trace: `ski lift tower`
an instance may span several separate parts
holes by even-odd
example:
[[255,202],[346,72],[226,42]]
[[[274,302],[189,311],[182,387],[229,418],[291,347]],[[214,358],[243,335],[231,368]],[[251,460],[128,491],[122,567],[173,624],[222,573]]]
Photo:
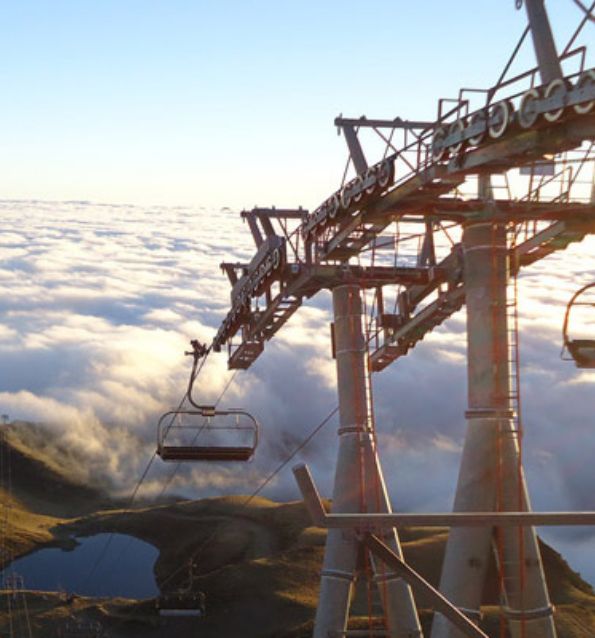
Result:
[[[486,636],[478,627],[483,586],[490,557],[495,556],[499,576],[502,618],[513,638],[555,638],[556,629],[533,524],[593,524],[593,514],[546,514],[532,513],[521,460],[522,434],[519,405],[515,278],[521,269],[595,232],[595,205],[592,195],[595,130],[595,70],[586,67],[586,49],[573,44],[589,18],[585,15],[567,48],[557,52],[543,0],[524,0],[529,26],[498,82],[486,90],[461,89],[456,99],[440,99],[435,121],[336,118],[349,149],[349,177],[316,210],[257,208],[242,213],[257,246],[251,262],[221,264],[231,283],[231,307],[212,344],[215,352],[227,346],[229,368],[246,370],[263,352],[266,345],[307,299],[324,289],[331,291],[333,303],[332,344],[336,362],[340,423],[332,514],[317,521],[350,520],[351,531],[329,524],[314,637],[347,636],[350,603],[362,548],[368,554],[384,610],[386,634],[392,638],[423,636],[411,587],[423,590],[435,606],[431,638]],[[392,513],[377,450],[369,377],[412,351],[417,343],[465,304],[467,312],[468,423],[454,505],[455,514],[431,515],[427,524],[452,526],[448,539],[439,593],[403,562],[396,522],[410,520]],[[538,65],[514,77],[507,76],[514,56],[530,32]],[[370,163],[363,142],[367,134],[383,141],[380,159]],[[300,480],[312,504],[314,486]],[[370,541],[369,532],[377,525],[379,538]]]

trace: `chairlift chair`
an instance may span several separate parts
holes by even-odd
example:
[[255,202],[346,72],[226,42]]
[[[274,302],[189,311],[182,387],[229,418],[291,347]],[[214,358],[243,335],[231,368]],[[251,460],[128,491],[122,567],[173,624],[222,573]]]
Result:
[[564,343],[562,355],[566,349],[578,368],[589,369],[595,369],[595,339],[574,339],[569,336],[570,329],[569,328],[571,311],[578,306],[590,306],[595,308],[595,301],[580,301],[579,298],[588,290],[595,287],[595,281],[583,287],[576,292],[570,300],[567,306],[563,326],[563,339]]
[[107,635],[101,623],[97,621],[87,621],[79,619],[68,619],[63,626],[58,629],[56,635],[55,633],[56,638],[106,638]]
[[206,615],[205,594],[200,591],[193,592],[180,590],[174,592],[161,594],[156,601],[156,605],[159,615],[163,617],[202,617]]
[[206,615],[206,597],[204,592],[199,590],[194,590],[195,574],[194,576],[195,564],[192,560],[189,564],[189,572],[187,585],[172,591],[167,591],[160,594],[156,601],[156,607],[160,616],[165,617],[202,617]]
[[[218,410],[212,406],[198,406],[197,410],[173,410],[165,413],[159,420],[157,430],[157,454],[165,461],[249,461],[254,454],[258,443],[258,423],[252,415],[241,409]],[[220,434],[226,432],[236,439],[236,444],[225,443],[205,444],[203,439],[210,433]],[[203,417],[199,424],[187,424],[177,423],[184,417]],[[219,425],[216,420],[230,416],[235,423]],[[242,439],[247,435],[250,439],[246,444]],[[191,434],[191,440],[182,438]]]

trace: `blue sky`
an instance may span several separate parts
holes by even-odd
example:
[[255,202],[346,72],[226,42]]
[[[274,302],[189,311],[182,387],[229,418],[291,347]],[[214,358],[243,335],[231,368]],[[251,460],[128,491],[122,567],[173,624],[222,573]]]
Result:
[[[525,11],[515,11],[513,0],[479,3],[473,0],[416,2],[373,0],[364,4],[353,1],[193,0],[23,1],[3,4],[0,10],[0,80],[3,90],[0,164],[2,197],[242,207],[267,204],[315,206],[337,186],[345,156],[343,140],[337,137],[331,121],[340,113],[357,116],[432,118],[438,97],[455,96],[460,86],[484,86],[493,84],[525,25]],[[558,44],[562,46],[581,17],[572,0],[549,1]],[[532,64],[530,46],[522,58],[525,67]]]

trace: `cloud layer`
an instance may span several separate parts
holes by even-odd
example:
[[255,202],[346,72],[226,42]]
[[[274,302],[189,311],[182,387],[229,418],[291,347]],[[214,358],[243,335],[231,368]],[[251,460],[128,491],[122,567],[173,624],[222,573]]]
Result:
[[[0,232],[0,410],[13,418],[43,423],[58,441],[84,457],[83,474],[120,494],[129,494],[155,449],[155,426],[160,413],[178,404],[185,390],[190,362],[182,355],[192,337],[209,343],[229,304],[229,285],[217,266],[223,260],[246,260],[253,251],[248,230],[230,210],[96,205],[84,202],[40,202],[0,201],[3,223]],[[525,433],[525,464],[536,509],[595,509],[591,486],[595,482],[593,402],[594,375],[559,359],[564,304],[579,286],[595,279],[595,240],[589,239],[528,268],[520,279],[522,380]],[[465,426],[466,387],[464,309],[420,343],[411,354],[374,378],[374,397],[385,475],[396,507],[411,510],[451,508]],[[227,493],[250,493],[335,406],[334,369],[328,340],[329,296],[325,292],[299,311],[250,370],[235,375],[222,405],[241,405],[255,412],[262,424],[262,443],[255,460],[247,465],[183,467],[170,482],[169,492],[200,496]],[[336,453],[336,426],[333,421],[298,457],[309,462],[324,493],[330,493]],[[231,378],[223,354],[210,357],[196,388],[202,400],[214,401]],[[269,484],[266,495],[279,498],[298,498],[288,468]],[[159,494],[172,469],[155,461],[143,489],[143,495]]]

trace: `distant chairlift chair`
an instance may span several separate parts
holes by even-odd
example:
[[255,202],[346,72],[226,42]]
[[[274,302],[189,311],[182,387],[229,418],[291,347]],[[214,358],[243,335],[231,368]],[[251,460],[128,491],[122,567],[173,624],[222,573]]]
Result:
[[565,315],[563,327],[563,337],[564,343],[563,352],[567,350],[578,368],[591,369],[595,369],[595,339],[574,339],[569,336],[569,330],[570,318],[572,309],[578,306],[590,306],[595,308],[595,301],[580,301],[579,299],[588,289],[595,288],[595,282],[594,282],[583,287],[576,292],[568,303]]
[[[159,419],[157,431],[157,454],[165,461],[249,461],[254,454],[258,443],[258,424],[255,418],[243,409],[218,410],[212,406],[197,406],[196,410],[173,410],[166,413]],[[226,435],[225,443],[204,444],[205,436],[213,433]],[[181,420],[185,418],[199,417],[203,419],[198,424],[183,424]]]
[[191,618],[196,617],[202,617],[206,615],[205,600],[205,595],[202,591],[193,592],[180,590],[174,592],[162,594],[157,600],[156,605],[159,615],[163,617]]
[[205,593],[194,589],[194,574],[195,566],[194,562],[190,562],[189,567],[189,578],[186,586],[176,590],[162,593],[156,600],[156,607],[158,612],[161,617],[189,618],[204,617],[206,614],[206,598]]
[[55,633],[56,638],[106,638],[107,635],[101,623],[97,621],[89,621],[74,618],[76,619],[67,619],[64,626],[58,629],[56,635]]

